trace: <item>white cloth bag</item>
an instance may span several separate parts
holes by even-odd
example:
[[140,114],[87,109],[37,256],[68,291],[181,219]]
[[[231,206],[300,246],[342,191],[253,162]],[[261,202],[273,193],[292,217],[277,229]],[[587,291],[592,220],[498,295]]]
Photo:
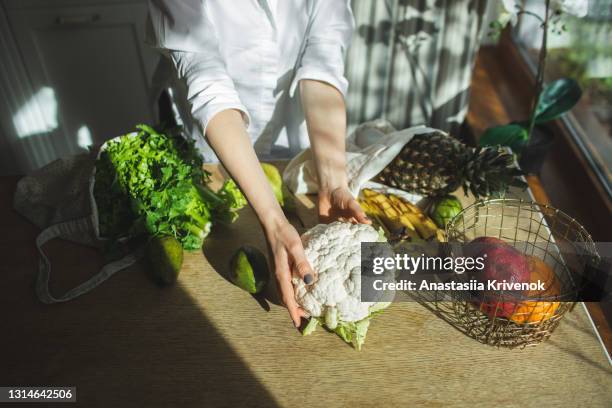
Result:
[[[347,141],[347,173],[349,184],[349,188],[353,196],[357,197],[362,186],[379,173],[398,155],[403,147],[416,135],[440,130],[419,126],[397,131],[387,120],[375,120],[360,125],[349,137]],[[283,178],[289,189],[295,194],[309,194],[318,192],[318,179],[311,149],[309,147],[289,162],[283,174]]]

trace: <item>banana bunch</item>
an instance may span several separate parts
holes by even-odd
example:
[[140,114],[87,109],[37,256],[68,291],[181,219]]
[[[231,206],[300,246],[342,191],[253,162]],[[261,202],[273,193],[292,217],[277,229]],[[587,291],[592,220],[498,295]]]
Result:
[[384,229],[388,237],[399,237],[410,240],[425,240],[436,239],[439,241],[444,241],[444,236],[442,232],[431,219],[420,210],[417,206],[402,198],[393,194],[383,194],[370,189],[362,189],[362,196],[358,201],[361,206],[369,217],[373,218]]

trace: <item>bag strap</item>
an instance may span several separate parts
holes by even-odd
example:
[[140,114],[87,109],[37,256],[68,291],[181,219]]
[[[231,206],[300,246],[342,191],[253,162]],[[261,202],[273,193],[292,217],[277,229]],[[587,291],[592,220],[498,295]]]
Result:
[[36,284],[36,292],[39,299],[44,303],[49,304],[69,301],[90,291],[109,278],[118,272],[134,264],[137,260],[141,258],[144,252],[142,248],[131,253],[118,260],[114,261],[103,266],[99,272],[88,280],[68,291],[63,295],[57,298],[51,295],[49,288],[49,282],[51,274],[51,265],[49,260],[42,248],[44,244],[53,239],[59,237],[72,235],[76,232],[87,233],[91,231],[91,216],[81,218],[53,225],[43,230],[38,236],[36,240],[36,245],[41,257],[39,263],[39,271]]

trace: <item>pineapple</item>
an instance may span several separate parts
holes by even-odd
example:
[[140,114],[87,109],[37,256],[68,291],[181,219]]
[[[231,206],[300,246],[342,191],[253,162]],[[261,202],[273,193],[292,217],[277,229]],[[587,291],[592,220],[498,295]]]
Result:
[[466,145],[442,132],[438,131],[425,134],[416,135],[406,144],[398,155],[374,180],[393,187],[427,196],[441,196],[451,193],[461,186],[466,194],[470,191],[475,197],[500,196],[505,194],[510,186],[526,187],[526,184],[518,177],[522,174],[514,165],[513,155],[500,149],[492,147],[474,148]]

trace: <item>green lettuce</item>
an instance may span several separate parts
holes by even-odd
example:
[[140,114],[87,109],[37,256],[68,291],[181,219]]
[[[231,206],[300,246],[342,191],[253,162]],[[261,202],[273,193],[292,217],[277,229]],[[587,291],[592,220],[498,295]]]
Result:
[[133,237],[145,235],[156,236],[174,236],[187,251],[201,248],[204,239],[209,233],[214,222],[233,222],[237,217],[236,211],[245,205],[246,201],[233,181],[226,182],[220,190],[216,192],[209,188],[210,174],[202,168],[202,158],[192,142],[171,133],[165,134],[145,125],[139,125],[137,133],[123,136],[108,142],[96,163],[94,195],[98,210],[100,234],[107,238]]

